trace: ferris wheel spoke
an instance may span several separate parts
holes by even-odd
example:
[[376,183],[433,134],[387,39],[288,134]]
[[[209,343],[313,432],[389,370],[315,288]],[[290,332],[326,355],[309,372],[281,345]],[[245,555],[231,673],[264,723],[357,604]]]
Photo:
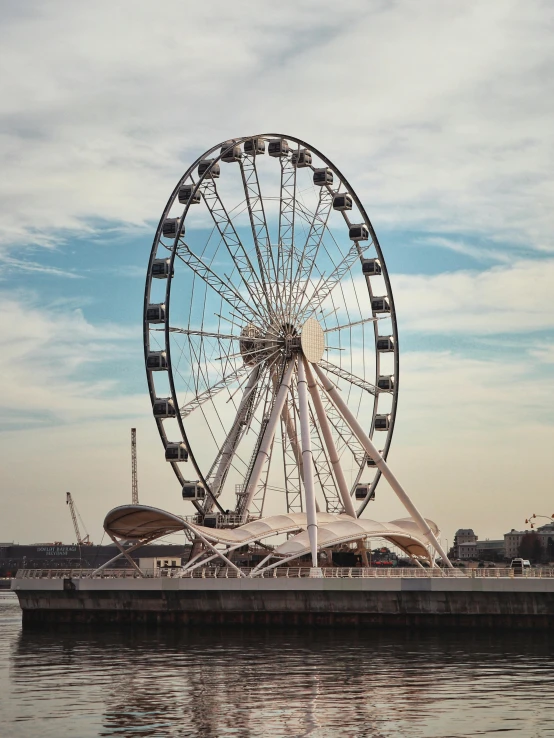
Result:
[[346,255],[332,271],[327,278],[322,281],[310,297],[301,313],[302,319],[306,319],[317,312],[321,308],[325,301],[347,273],[348,273],[354,264],[360,257],[360,251],[365,251],[371,244],[362,249],[355,244],[350,248]]
[[376,395],[376,389],[374,385],[362,378],[357,376],[337,365],[323,359],[319,361],[319,366],[338,377],[344,379],[352,385],[357,386],[373,395]]
[[185,242],[180,241],[175,254],[204,282],[210,287],[234,310],[239,314],[246,323],[261,319],[261,314],[237,291],[227,282],[223,280],[198,256],[191,250]]
[[313,271],[326,228],[333,202],[333,194],[326,188],[320,188],[320,193],[316,211],[310,221],[308,234],[303,249],[299,258],[296,272],[291,288],[292,296],[291,300],[296,314],[299,310]]
[[353,321],[349,323],[324,329],[325,334],[332,332],[349,329],[356,326],[365,324],[369,322],[378,322],[378,317],[371,317],[365,318],[357,321]]
[[220,197],[214,180],[210,178],[203,181],[200,191],[206,205],[233,262],[244,287],[248,292],[251,299],[260,306],[265,305],[264,311],[266,315],[270,301],[270,297],[267,291],[263,278],[261,280],[253,266],[249,257]]
[[198,393],[193,399],[182,406],[179,411],[182,418],[186,418],[189,415],[196,409],[206,402],[210,400],[233,383],[249,372],[250,367],[246,365],[242,365],[234,371],[222,378],[203,391]]
[[294,262],[294,256],[295,222],[297,199],[296,195],[297,169],[290,156],[283,156],[280,158],[281,172],[278,232],[277,276],[276,282],[280,293],[280,300],[282,311],[282,318],[290,320],[291,315],[290,294],[290,289],[292,266]]
[[273,290],[275,282],[276,269],[271,244],[263,200],[261,193],[256,163],[256,155],[243,153],[243,156],[239,163],[245,197],[247,204],[252,233],[258,262],[259,271],[269,296],[273,301],[274,297]]
[[[226,334],[215,332],[202,331],[202,330],[185,329],[174,327],[169,327],[168,329],[170,333],[176,333],[191,336],[199,336],[203,338],[213,338],[219,341],[224,340],[241,340],[244,338],[239,335],[233,334]],[[271,343],[271,340],[266,337],[248,337],[248,342],[261,343],[265,343],[263,344]],[[161,331],[166,329],[154,329]]]

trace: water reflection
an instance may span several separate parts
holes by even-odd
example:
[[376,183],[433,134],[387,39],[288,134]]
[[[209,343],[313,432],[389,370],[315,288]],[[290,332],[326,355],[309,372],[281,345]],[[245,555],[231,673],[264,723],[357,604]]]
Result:
[[[14,737],[49,736],[187,736],[252,738],[290,736],[382,738],[405,735],[442,738],[493,734],[509,731],[521,736],[554,736],[553,639],[542,634],[458,634],[308,630],[292,632],[248,629],[172,631],[150,630],[21,632],[14,629],[11,640],[9,685],[13,706]],[[32,728],[37,719],[42,720],[40,734]]]

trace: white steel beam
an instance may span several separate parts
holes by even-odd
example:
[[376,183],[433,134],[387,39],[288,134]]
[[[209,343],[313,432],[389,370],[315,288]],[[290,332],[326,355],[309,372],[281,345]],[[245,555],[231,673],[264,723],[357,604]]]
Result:
[[259,483],[264,465],[268,459],[276,429],[276,427],[289,391],[291,379],[295,361],[290,360],[286,369],[267,423],[252,471],[245,494],[244,504],[242,508],[243,516],[246,516],[251,502]]
[[245,419],[253,399],[252,392],[258,380],[260,372],[260,366],[256,366],[251,373],[237,411],[235,420],[227,437],[221,449],[219,463],[211,487],[213,493],[216,497],[221,493],[221,489],[226,477],[238,444],[242,436],[242,432],[246,425]]
[[300,356],[298,362],[298,393],[300,422],[305,496],[306,500],[307,526],[311,550],[313,569],[318,567],[317,549],[318,545],[318,531],[314,483],[314,471],[311,446],[307,384],[303,357]]
[[375,460],[376,466],[387,480],[394,491],[422,532],[431,543],[446,565],[451,568],[453,567],[441,545],[430,527],[392,472],[379,452],[373,444],[344,401],[335,385],[328,379],[322,369],[314,364],[315,371],[318,376],[327,395],[354,433],[370,457]]
[[340,462],[330,427],[317,386],[316,382],[313,376],[309,363],[305,361],[305,369],[308,383],[308,387],[327,449],[329,457],[337,483],[343,504],[345,512],[353,517],[357,517]]

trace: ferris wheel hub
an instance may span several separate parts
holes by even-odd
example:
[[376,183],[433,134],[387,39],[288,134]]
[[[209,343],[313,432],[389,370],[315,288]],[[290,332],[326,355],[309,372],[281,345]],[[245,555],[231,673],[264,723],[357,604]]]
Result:
[[319,322],[313,318],[309,318],[302,327],[300,340],[302,352],[308,361],[313,364],[317,363],[322,359],[325,349],[325,337],[324,332]]

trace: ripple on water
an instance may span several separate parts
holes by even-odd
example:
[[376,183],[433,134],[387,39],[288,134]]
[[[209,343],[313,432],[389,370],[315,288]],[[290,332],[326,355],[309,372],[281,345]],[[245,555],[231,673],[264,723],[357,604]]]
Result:
[[95,736],[168,736],[214,738],[270,738],[310,736],[320,738],[390,738],[401,735],[416,738],[457,738],[511,733],[522,737],[554,736],[554,668],[552,664],[553,638],[543,633],[423,633],[399,631],[335,631],[329,630],[269,631],[258,629],[105,630],[21,631],[19,607],[13,595],[0,593],[0,690],[5,738],[87,738]]

